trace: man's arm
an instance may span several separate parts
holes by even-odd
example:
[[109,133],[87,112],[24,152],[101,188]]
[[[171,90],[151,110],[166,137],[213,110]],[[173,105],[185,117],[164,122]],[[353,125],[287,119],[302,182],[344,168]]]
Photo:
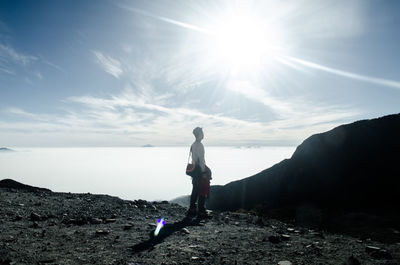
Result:
[[202,173],[205,173],[206,172],[205,165],[205,152],[203,144],[201,144],[199,150],[199,165],[201,169]]

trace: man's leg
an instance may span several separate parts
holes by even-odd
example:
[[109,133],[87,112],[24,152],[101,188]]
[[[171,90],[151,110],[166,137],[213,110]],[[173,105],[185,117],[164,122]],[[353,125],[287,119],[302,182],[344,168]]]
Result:
[[205,204],[205,196],[201,195],[199,195],[198,204],[198,212],[199,214],[203,214],[206,213]]
[[195,176],[192,181],[193,189],[192,187],[192,192],[190,198],[190,207],[188,213],[188,215],[195,215],[196,213],[196,202],[199,196],[199,185],[198,180]]

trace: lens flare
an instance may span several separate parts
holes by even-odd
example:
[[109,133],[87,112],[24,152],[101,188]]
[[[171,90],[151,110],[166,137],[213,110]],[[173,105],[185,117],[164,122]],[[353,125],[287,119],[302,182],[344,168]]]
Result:
[[158,220],[157,225],[157,226],[154,232],[154,236],[158,236],[159,233],[162,228],[165,224],[166,223],[164,219],[165,218],[162,218]]

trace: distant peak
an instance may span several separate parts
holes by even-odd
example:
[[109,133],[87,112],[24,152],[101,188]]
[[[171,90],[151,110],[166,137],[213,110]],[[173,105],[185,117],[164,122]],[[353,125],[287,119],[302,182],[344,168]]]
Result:
[[14,150],[4,147],[0,147],[0,152],[13,152]]

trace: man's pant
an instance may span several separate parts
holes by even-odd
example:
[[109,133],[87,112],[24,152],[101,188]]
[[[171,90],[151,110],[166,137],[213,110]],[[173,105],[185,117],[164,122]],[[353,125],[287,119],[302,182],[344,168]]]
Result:
[[200,195],[200,176],[196,177],[193,177],[192,181],[193,187],[190,199],[190,209],[194,210],[195,208],[196,210],[196,201],[198,201],[198,211],[201,212],[205,212],[205,196]]

